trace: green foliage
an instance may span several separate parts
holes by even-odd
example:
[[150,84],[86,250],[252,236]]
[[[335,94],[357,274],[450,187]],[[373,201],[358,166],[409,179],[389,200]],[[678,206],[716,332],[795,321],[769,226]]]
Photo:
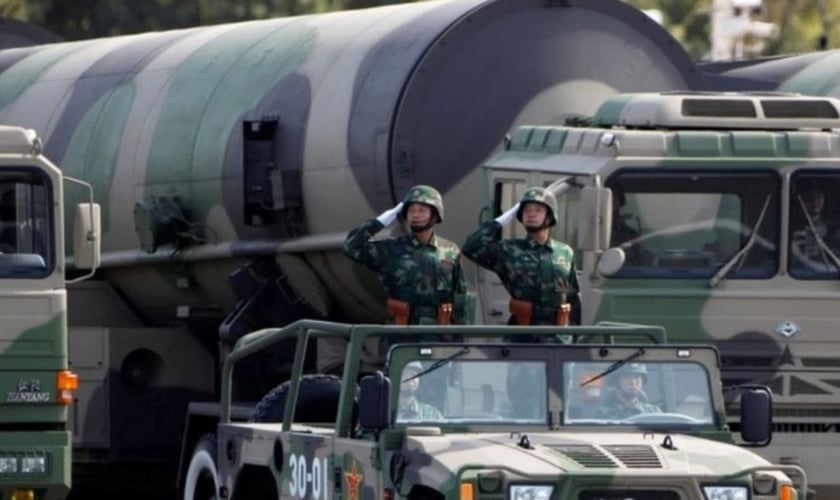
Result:
[[[776,24],[780,28],[778,37],[767,42],[764,51],[764,55],[771,55],[814,51],[824,48],[840,48],[840,0],[763,0],[764,12],[757,20]],[[659,9],[663,14],[663,24],[683,45],[693,58],[700,58],[708,53],[710,46],[709,37],[711,30],[709,23],[710,16],[711,0],[625,0],[630,4],[641,9]]]
[[407,0],[188,0],[0,0],[0,16],[36,24],[57,34],[66,40],[74,40],[179,28],[265,18],[298,15],[398,3],[402,3]]

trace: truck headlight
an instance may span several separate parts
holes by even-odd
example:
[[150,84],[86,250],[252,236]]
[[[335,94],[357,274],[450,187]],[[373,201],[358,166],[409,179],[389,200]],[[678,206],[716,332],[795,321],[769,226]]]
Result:
[[517,485],[511,485],[509,499],[512,500],[549,500],[553,492],[554,486],[544,485],[527,485],[519,484]]
[[46,457],[42,456],[36,456],[34,457],[21,457],[21,472],[25,474],[46,474]]
[[0,456],[0,474],[14,474],[18,472],[18,464],[17,457],[11,456]]
[[707,500],[748,500],[748,491],[747,487],[739,486],[704,486],[703,488],[704,494]]

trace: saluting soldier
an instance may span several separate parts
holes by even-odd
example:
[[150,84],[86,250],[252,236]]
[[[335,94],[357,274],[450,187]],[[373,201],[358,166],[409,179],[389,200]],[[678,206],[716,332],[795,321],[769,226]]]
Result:
[[[549,228],[556,225],[557,204],[554,195],[543,187],[529,187],[518,204],[497,218],[483,224],[468,237],[463,247],[463,254],[481,266],[495,272],[510,295],[510,324],[529,325],[557,325],[566,326],[570,323],[571,305],[577,298],[578,286],[574,263],[574,252],[570,246],[551,237]],[[527,231],[527,237],[502,239],[500,229],[515,216]]]
[[[431,186],[419,185],[411,188],[399,204],[351,231],[344,243],[343,251],[346,255],[377,273],[387,293],[387,306],[390,323],[407,325],[462,324],[466,323],[466,282],[462,272],[459,247],[454,243],[434,233],[434,226],[443,221],[444,213],[443,201],[439,192]],[[410,228],[410,234],[394,239],[371,241],[372,237],[399,218],[407,222]]]

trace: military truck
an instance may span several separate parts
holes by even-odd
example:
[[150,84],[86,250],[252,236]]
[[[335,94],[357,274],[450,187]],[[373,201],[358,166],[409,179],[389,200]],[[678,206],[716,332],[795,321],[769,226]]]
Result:
[[[69,409],[75,398],[79,382],[77,374],[69,370],[66,282],[81,280],[93,274],[98,262],[98,206],[92,203],[92,191],[89,184],[67,177],[42,154],[40,140],[33,131],[17,127],[0,126],[0,498],[16,500],[56,500],[65,498],[71,486],[71,432],[67,425]],[[67,280],[64,246],[65,228],[62,207],[65,181],[79,184],[87,190],[89,202],[77,205],[73,247],[74,262],[76,270],[91,269],[90,273]]]
[[[486,213],[500,213],[513,204],[527,185],[550,185],[558,195],[559,222],[555,236],[576,246],[583,300],[582,322],[625,321],[663,325],[676,342],[704,342],[716,345],[721,352],[723,385],[762,383],[773,389],[775,438],[771,446],[760,451],[770,460],[803,465],[820,497],[836,498],[840,491],[835,466],[840,438],[840,379],[835,332],[840,324],[835,312],[840,293],[840,243],[837,223],[840,219],[840,100],[787,93],[712,93],[669,92],[617,95],[605,101],[591,118],[581,118],[563,127],[521,127],[510,136],[505,151],[489,160],[485,168],[488,183]],[[485,323],[500,322],[506,315],[507,298],[494,274],[479,271],[480,311]],[[727,409],[733,429],[739,426],[737,401],[729,399]]]
[[[376,498],[441,499],[635,499],[639,500],[802,499],[807,485],[805,473],[795,465],[773,465],[750,450],[731,443],[716,349],[708,345],[663,345],[664,329],[618,324],[562,329],[579,341],[574,344],[517,342],[518,335],[552,338],[561,331],[556,327],[407,327],[302,321],[284,328],[264,330],[243,337],[226,360],[222,374],[222,420],[216,432],[201,439],[188,467],[187,498],[293,498],[317,500]],[[304,375],[299,361],[280,397],[270,397],[271,411],[258,411],[250,423],[232,421],[231,378],[238,362],[283,339],[296,338],[295,360],[304,360],[309,336],[335,336],[349,341],[339,390],[321,390],[332,382]],[[771,440],[772,397],[769,388],[752,385],[734,389],[741,397],[741,435],[746,444],[763,445]],[[615,414],[612,400],[628,380],[638,376],[645,386],[636,393],[656,412]],[[390,348],[384,369],[358,379],[364,342],[369,338],[388,339]],[[314,409],[330,408],[316,415]]]

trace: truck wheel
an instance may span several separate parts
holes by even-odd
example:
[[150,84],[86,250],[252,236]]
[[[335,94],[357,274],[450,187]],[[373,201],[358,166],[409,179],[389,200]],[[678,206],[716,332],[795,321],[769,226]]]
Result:
[[198,440],[191,458],[184,482],[183,500],[218,500],[219,480],[216,455],[217,451],[217,437],[213,434],[206,434]]
[[[334,422],[336,418],[342,382],[341,378],[335,375],[317,374],[310,374],[301,376],[298,392],[297,403],[294,418],[295,422]],[[288,381],[277,386],[264,396],[254,409],[249,419],[250,422],[282,422],[285,403],[290,387],[290,382]]]

